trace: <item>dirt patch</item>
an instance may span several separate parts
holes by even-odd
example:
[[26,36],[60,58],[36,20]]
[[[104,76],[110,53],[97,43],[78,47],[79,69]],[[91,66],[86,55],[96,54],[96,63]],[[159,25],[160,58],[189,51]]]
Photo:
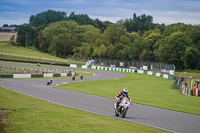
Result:
[[0,133],[4,133],[4,130],[6,126],[6,120],[5,118],[6,114],[10,111],[8,110],[0,110]]

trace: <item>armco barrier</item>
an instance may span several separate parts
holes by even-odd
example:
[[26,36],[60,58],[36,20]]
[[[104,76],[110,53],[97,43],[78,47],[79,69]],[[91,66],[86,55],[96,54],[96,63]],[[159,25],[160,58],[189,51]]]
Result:
[[61,77],[61,74],[59,73],[55,73],[54,72],[53,77]]
[[43,74],[31,74],[31,78],[42,78],[43,76]]
[[88,68],[100,70],[114,71],[121,72],[137,73],[145,74],[159,77],[163,78],[168,79],[174,80],[175,78],[175,76],[174,75],[170,75],[161,73],[159,73],[152,71],[145,70],[135,69],[118,68],[109,67],[99,66],[81,65],[80,65],[70,64],[70,67],[81,68]]
[[82,65],[77,65],[77,68],[82,68]]
[[2,74],[1,76],[0,74],[0,78],[13,78],[13,75],[9,74]]

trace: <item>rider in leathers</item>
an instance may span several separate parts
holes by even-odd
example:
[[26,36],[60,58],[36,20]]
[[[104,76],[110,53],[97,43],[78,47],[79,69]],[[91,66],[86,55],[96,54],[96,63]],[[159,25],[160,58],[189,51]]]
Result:
[[124,98],[122,97],[126,97],[130,100],[128,101],[131,102],[131,100],[128,94],[128,90],[125,88],[120,92],[118,93],[116,97],[115,97],[117,101],[116,108],[118,108],[119,104],[120,104],[122,99]]

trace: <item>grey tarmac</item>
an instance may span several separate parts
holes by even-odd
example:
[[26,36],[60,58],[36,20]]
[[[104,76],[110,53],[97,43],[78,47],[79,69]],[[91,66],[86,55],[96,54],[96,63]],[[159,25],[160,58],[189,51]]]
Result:
[[[133,103],[127,113],[126,118],[115,117],[114,112],[113,105],[115,101],[114,98],[116,94],[113,94],[113,99],[82,93],[66,90],[49,87],[46,84],[48,79],[1,79],[0,86],[6,89],[11,90],[16,92],[34,97],[50,102],[64,106],[73,108],[93,113],[122,120],[140,124],[167,131],[171,132],[186,133],[200,133],[200,116],[191,114],[174,111],[159,108],[137,104]],[[92,77],[84,77],[83,81],[99,80],[108,79],[122,78],[127,76],[124,74],[104,71],[86,70],[82,69],[60,68],[58,69],[64,69],[78,71],[90,72],[96,75]],[[66,82],[68,83],[73,82],[80,82],[82,81],[78,78],[74,81],[70,78],[68,79],[53,79],[53,83],[52,86]],[[10,65],[17,66],[15,65],[30,66],[34,65],[30,65],[9,63],[0,62],[0,65]]]

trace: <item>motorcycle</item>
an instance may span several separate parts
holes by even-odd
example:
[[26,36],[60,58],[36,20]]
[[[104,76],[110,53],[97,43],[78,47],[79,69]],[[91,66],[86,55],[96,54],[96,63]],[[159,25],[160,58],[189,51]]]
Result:
[[115,112],[115,116],[117,116],[121,115],[122,118],[125,118],[127,112],[131,104],[129,101],[130,100],[126,97],[124,97],[123,99],[122,97],[121,104],[120,102],[118,107],[116,107],[116,105],[117,103],[114,104]]
[[81,81],[83,79],[83,75],[81,73],[80,77]]
[[47,82],[47,86],[51,84],[52,84],[53,80],[52,82],[52,79]]

